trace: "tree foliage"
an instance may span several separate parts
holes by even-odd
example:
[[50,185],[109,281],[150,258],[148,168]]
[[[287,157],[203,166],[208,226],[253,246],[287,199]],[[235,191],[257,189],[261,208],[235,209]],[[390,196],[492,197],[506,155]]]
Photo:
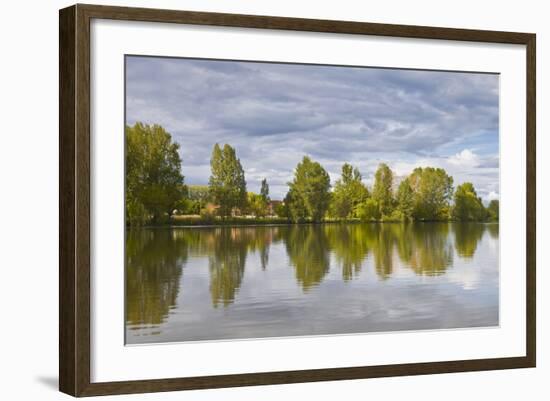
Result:
[[356,214],[359,219],[366,221],[378,220],[381,218],[380,209],[378,202],[373,198],[369,198],[364,202],[360,203],[356,208]]
[[283,201],[284,202],[277,203],[274,209],[274,214],[279,217],[282,218],[290,219],[290,214],[288,205]]
[[188,188],[188,198],[192,200],[201,202],[202,205],[206,204],[209,200],[210,194],[209,187],[205,185],[189,185]]
[[387,164],[381,162],[375,174],[375,180],[372,193],[373,199],[378,203],[380,216],[389,216],[394,208],[393,187],[393,173]]
[[190,185],[186,187],[186,197],[181,199],[178,203],[177,208],[180,214],[189,215],[199,215],[209,200],[210,194],[208,186],[202,185]]
[[498,221],[499,219],[499,200],[495,199],[494,199],[490,201],[488,206],[487,209],[488,218],[492,220]]
[[312,161],[309,157],[304,156],[303,160],[297,166],[295,170],[294,180],[289,185],[289,192],[287,196],[290,203],[290,212],[294,221],[303,220],[306,216],[317,223],[322,220],[328,208],[330,200],[330,179],[328,174],[324,168],[317,162]]
[[331,217],[343,218],[356,217],[355,208],[356,210],[357,205],[367,200],[369,193],[367,188],[362,182],[362,177],[358,169],[345,162],[342,168],[341,178],[336,181],[332,195],[330,210]]
[[179,155],[179,145],[173,142],[170,134],[162,127],[158,125],[148,125],[137,122],[134,126],[126,126],[125,132],[126,142],[126,182],[125,205],[127,222],[131,225],[139,225],[150,221],[157,222],[166,216],[170,217],[185,192],[185,188],[183,184],[184,178],[181,172],[181,159]]
[[254,193],[249,191],[248,196],[247,205],[247,209],[248,213],[256,217],[265,217],[268,213],[268,204],[266,200],[263,195]]
[[415,197],[413,216],[416,220],[444,220],[449,218],[450,203],[453,193],[453,178],[447,174],[445,170],[441,168],[426,167],[424,168],[419,167],[414,169],[412,173],[409,177],[410,184],[415,194],[414,199]]
[[264,178],[261,182],[261,187],[260,194],[264,201],[267,203],[270,201],[269,194],[269,186],[266,179]]
[[402,215],[405,220],[411,219],[413,215],[415,203],[415,195],[410,183],[408,176],[400,183],[397,192],[397,208]]
[[247,199],[246,183],[243,169],[234,148],[227,144],[224,145],[223,149],[216,143],[213,149],[211,160],[211,175],[209,181],[210,195],[215,203],[219,206],[218,213],[221,217],[226,217],[231,215],[235,208],[243,209],[246,205]]
[[[380,163],[375,173],[372,191],[362,182],[362,176],[358,168],[346,162],[342,165],[340,178],[336,181],[332,192],[329,174],[319,163],[306,156],[295,167],[293,181],[288,183],[289,189],[283,202],[273,201],[274,212],[279,216],[295,222],[306,221],[320,222],[327,216],[338,219],[358,218],[367,221],[404,221],[408,220],[437,221],[452,219],[463,221],[499,220],[499,200],[492,200],[486,209],[471,182],[464,183],[453,190],[453,179],[444,169],[431,167],[417,168],[408,176],[403,178],[395,191],[395,176],[388,164]],[[234,148],[229,145],[214,144],[210,161],[211,171],[208,185],[184,185],[178,144],[173,142],[170,134],[162,126],[138,123],[125,129],[126,145],[126,176],[125,211],[127,223],[131,225],[162,222],[170,219],[175,210],[178,214],[208,216],[209,220],[215,221],[215,213],[225,218],[236,213],[246,213],[262,218],[268,215],[271,201],[267,179],[262,179],[259,194],[248,192],[243,168]]]
[[475,221],[484,220],[487,216],[486,211],[481,199],[477,194],[472,183],[467,182],[457,186],[454,196],[453,218],[460,221]]

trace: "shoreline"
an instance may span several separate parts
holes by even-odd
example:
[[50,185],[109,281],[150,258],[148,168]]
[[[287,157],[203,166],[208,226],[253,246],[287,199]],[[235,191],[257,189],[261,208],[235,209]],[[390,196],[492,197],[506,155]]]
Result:
[[139,229],[170,228],[170,229],[179,228],[221,228],[225,227],[230,228],[255,227],[269,227],[319,225],[342,224],[428,224],[455,223],[478,224],[499,224],[499,220],[493,221],[468,221],[446,220],[411,221],[371,221],[349,220],[344,220],[340,221],[303,222],[256,222],[244,223],[241,221],[228,221],[223,224],[203,222],[192,224],[175,224],[171,223],[139,226],[126,226],[126,230]]

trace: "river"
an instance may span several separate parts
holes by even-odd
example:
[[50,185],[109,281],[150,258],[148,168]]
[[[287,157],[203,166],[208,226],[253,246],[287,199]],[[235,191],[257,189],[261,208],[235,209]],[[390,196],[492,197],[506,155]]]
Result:
[[349,224],[128,229],[126,237],[126,344],[359,333],[404,330],[420,330],[494,326],[499,324],[499,223],[377,223]]

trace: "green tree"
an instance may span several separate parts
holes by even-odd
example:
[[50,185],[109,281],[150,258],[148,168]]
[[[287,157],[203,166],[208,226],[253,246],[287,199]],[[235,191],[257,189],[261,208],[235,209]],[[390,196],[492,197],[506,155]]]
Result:
[[420,167],[413,170],[413,172],[409,177],[410,184],[415,194],[415,202],[413,216],[416,220],[445,220],[449,218],[450,203],[453,193],[453,178],[448,175],[444,169],[431,167],[421,168]]
[[268,210],[268,205],[264,197],[264,196],[250,192],[248,193],[247,208],[248,212],[256,217],[266,217]]
[[330,200],[330,179],[328,174],[324,168],[317,162],[312,161],[309,157],[305,156],[302,161],[296,166],[294,180],[289,185],[290,204],[291,214],[294,220],[303,219],[305,213],[312,221],[318,222],[322,220],[328,208]]
[[265,202],[267,203],[270,201],[269,194],[269,186],[266,179],[264,178],[261,182],[261,187],[260,194]]
[[209,182],[210,195],[213,201],[219,205],[218,213],[223,217],[230,216],[235,208],[243,209],[246,205],[247,198],[246,183],[243,169],[234,148],[227,144],[224,145],[223,149],[216,143],[213,149],[211,160],[211,174]]
[[188,198],[196,203],[198,208],[197,215],[204,208],[206,204],[210,199],[210,191],[208,186],[204,185],[188,185]]
[[485,220],[486,216],[486,211],[481,200],[478,196],[472,183],[467,182],[457,186],[454,196],[453,218],[460,221],[478,221]]
[[352,167],[350,164],[346,163],[342,166],[342,172],[341,177],[335,184],[331,199],[330,214],[335,217],[344,218],[353,217],[357,205],[366,200],[369,196],[368,190],[362,182],[362,177],[358,169]]
[[290,218],[290,213],[288,205],[285,200],[284,202],[277,203],[274,211],[275,215],[281,218],[291,219]]
[[156,223],[165,216],[170,217],[185,193],[185,188],[183,184],[184,178],[181,172],[181,159],[179,155],[179,145],[173,142],[170,134],[162,127],[158,125],[148,125],[137,122],[134,126],[126,126],[125,132],[126,142],[126,191],[125,195],[126,217],[129,224],[134,225],[144,224],[149,219]]
[[388,216],[392,214],[394,202],[392,189],[393,183],[393,173],[387,164],[381,162],[375,174],[375,179],[372,196],[374,200],[378,203],[379,209],[381,216]]
[[405,220],[411,219],[414,211],[414,193],[411,187],[410,183],[409,178],[405,178],[400,184],[398,188],[397,195],[397,207],[399,211]]
[[295,190],[290,188],[285,197],[284,202],[286,214],[287,218],[295,222],[299,222],[303,221],[307,218],[308,214],[302,197],[298,196]]
[[[176,207],[178,214],[183,215],[199,215],[200,211],[204,204],[201,200],[197,199],[191,188],[196,186],[189,186],[185,185],[183,191],[183,196],[177,203]],[[204,187],[207,191],[208,191],[208,187]]]
[[199,204],[198,202],[187,198],[181,198],[176,205],[176,207],[178,214],[183,215],[197,215],[200,213],[200,209]]
[[356,208],[355,212],[357,217],[364,221],[368,221],[379,220],[381,217],[380,212],[380,208],[378,203],[374,198],[369,198],[364,202],[360,203]]
[[487,211],[488,217],[492,220],[498,221],[499,219],[499,200],[495,199],[494,199],[489,202],[487,209]]

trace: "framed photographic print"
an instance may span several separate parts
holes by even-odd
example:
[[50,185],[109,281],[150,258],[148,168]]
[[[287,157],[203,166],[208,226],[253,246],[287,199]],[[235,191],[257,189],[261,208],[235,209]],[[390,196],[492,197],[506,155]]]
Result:
[[535,367],[535,34],[86,5],[76,5],[60,11],[60,391],[76,396],[147,392],[531,367]]

